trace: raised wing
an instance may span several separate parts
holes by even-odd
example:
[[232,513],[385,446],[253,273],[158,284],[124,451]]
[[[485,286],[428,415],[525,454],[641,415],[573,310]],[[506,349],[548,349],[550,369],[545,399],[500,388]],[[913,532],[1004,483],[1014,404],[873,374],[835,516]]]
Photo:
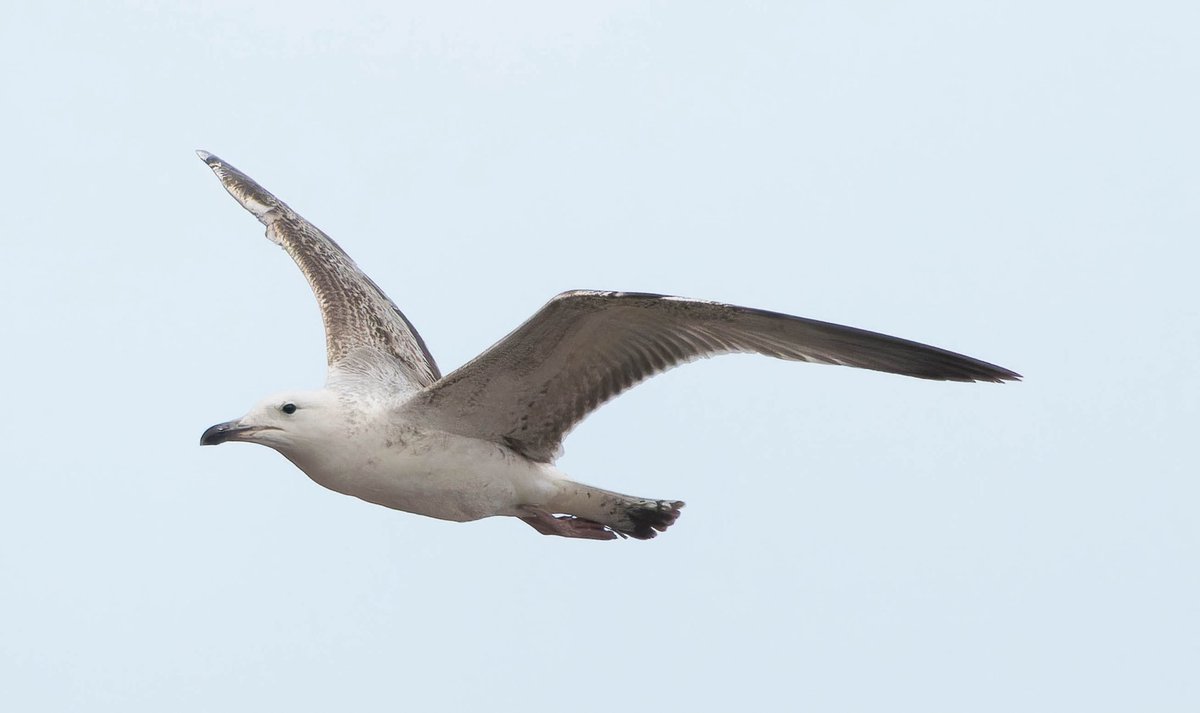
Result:
[[305,275],[317,299],[324,324],[331,378],[355,374],[401,382],[394,386],[415,390],[433,383],[441,376],[435,362],[415,328],[382,291],[333,240],[238,169],[205,151],[197,151],[233,197],[267,227],[266,234],[269,239],[284,248]]
[[524,324],[469,363],[414,397],[409,403],[433,425],[455,433],[500,442],[532,459],[548,463],[559,455],[562,440],[569,430],[602,403],[654,374],[695,359],[723,353],[752,352],[783,359],[858,367],[934,380],[999,382],[1021,378],[1015,372],[946,350],[864,330],[745,307],[652,294],[578,291],[558,295]]

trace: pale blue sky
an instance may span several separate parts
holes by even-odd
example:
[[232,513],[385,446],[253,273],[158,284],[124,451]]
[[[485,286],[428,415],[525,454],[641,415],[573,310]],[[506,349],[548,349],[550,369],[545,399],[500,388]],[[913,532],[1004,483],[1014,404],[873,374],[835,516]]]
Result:
[[[1195,467],[1200,319],[1196,240],[1200,226],[1200,5],[1182,2],[656,2],[244,3],[127,2],[10,3],[0,13],[0,112],[6,170],[0,175],[5,386],[0,421],[5,460],[0,510],[0,709],[93,711],[344,710],[629,711],[744,707],[824,711],[1193,711],[1200,708],[1200,490]],[[865,327],[958,350],[1025,373],[1016,386],[942,384],[845,369],[733,356],[675,370],[610,403],[569,437],[561,466],[576,478],[622,491],[689,502],[680,524],[656,541],[598,543],[545,538],[509,518],[458,526],[386,510],[320,489],[274,452],[252,446],[197,447],[200,432],[277,389],[319,386],[324,370],[320,322],[304,280],[191,152],[204,147],[242,168],[336,238],[408,314],[446,372],[464,362],[565,288],[645,290],[716,299]]]

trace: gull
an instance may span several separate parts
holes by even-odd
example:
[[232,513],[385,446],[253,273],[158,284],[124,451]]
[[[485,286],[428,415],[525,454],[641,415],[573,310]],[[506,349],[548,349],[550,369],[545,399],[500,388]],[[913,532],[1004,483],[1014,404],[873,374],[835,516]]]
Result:
[[1016,372],[939,348],[860,329],[730,304],[654,294],[577,290],[560,293],[522,325],[468,363],[444,377],[412,323],[333,240],[245,174],[208,152],[197,151],[228,192],[266,227],[266,236],[293,257],[315,294],[324,324],[328,369],[323,389],[280,393],[262,400],[243,417],[209,427],[201,436],[201,446],[239,440],[276,449],[320,486],[379,505],[443,520],[463,522],[494,516],[517,517],[542,534],[585,539],[652,538],[676,522],[684,502],[625,495],[573,481],[554,466],[566,434],[600,405],[651,376],[698,358],[730,353],[755,353],[787,360],[856,367],[933,380],[1000,382],[1021,378]]

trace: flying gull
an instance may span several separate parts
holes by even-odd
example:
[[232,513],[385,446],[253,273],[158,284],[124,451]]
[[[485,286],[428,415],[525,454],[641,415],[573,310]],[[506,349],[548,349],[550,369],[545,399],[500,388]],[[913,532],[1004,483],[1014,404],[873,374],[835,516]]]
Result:
[[210,153],[197,151],[233,197],[266,226],[266,236],[287,251],[304,274],[317,298],[325,328],[328,370],[324,389],[283,393],[266,398],[240,418],[208,428],[201,437],[202,446],[242,440],[276,449],[321,486],[391,508],[454,522],[501,515],[519,518],[544,535],[606,540],[624,536],[647,540],[676,522],[684,502],[628,496],[572,481],[554,466],[566,434],[601,404],[648,378],[680,364],[718,354],[750,352],[787,360],[857,367],[933,380],[1002,382],[1021,378],[1015,372],[946,350],[859,329],[729,304],[653,294],[575,290],[557,295],[526,322],[464,366],[443,377],[415,327],[334,241],[242,172]]

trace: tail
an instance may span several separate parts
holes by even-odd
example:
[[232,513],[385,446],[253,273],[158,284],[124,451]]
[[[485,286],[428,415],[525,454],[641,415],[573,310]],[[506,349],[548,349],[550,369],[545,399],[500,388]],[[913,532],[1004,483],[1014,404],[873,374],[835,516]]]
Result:
[[[522,519],[542,533],[593,539],[610,539],[620,536],[644,540],[653,538],[676,522],[685,503],[681,501],[661,500],[634,497],[569,481],[562,481],[558,494],[539,508],[526,508],[530,515]],[[569,518],[553,518],[554,513],[566,514]]]

